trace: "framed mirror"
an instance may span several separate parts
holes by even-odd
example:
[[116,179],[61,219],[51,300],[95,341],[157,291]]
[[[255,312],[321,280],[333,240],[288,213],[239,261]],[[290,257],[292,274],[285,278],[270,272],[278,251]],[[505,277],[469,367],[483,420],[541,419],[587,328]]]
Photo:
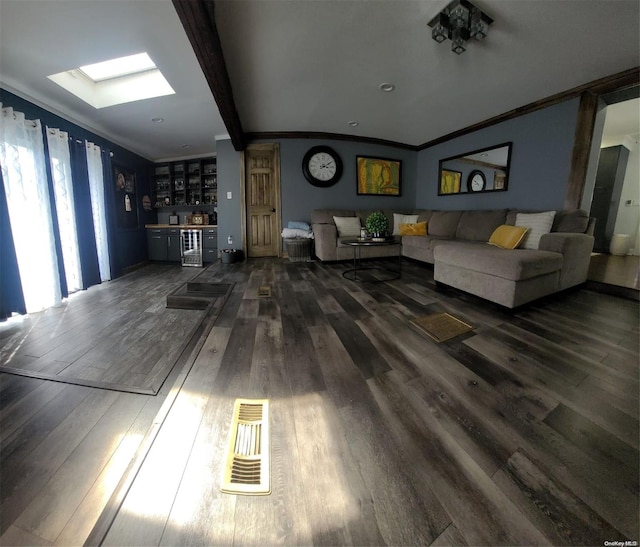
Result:
[[494,146],[443,159],[439,163],[439,176],[438,195],[456,195],[470,193],[505,191],[508,189],[508,183],[512,141]]

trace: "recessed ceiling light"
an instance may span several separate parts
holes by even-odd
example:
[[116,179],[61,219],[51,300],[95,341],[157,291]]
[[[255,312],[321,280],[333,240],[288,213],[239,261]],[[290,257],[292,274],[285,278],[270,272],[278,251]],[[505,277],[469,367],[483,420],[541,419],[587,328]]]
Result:
[[150,120],[155,123],[160,123],[164,122],[164,118],[160,117],[155,117]]
[[348,125],[352,127],[357,127],[359,124],[359,122],[354,120],[355,121],[350,121],[349,120]]
[[390,83],[382,83],[381,85],[380,83],[379,89],[384,92],[391,92],[395,90],[395,85]]

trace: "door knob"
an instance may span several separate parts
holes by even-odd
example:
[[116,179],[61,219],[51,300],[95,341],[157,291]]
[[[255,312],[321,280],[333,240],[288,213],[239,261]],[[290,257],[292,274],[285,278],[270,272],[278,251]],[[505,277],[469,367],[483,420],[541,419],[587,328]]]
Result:
[[276,210],[277,209],[273,208],[272,207],[271,212],[276,212]]

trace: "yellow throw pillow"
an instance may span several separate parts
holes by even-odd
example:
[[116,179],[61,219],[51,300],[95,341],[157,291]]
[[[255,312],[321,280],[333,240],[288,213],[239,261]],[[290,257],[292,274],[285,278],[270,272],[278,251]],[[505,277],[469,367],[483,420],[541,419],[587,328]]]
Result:
[[501,225],[495,229],[490,238],[488,243],[503,249],[515,249],[521,244],[529,228],[524,227],[505,225]]
[[427,236],[427,223],[425,220],[424,222],[412,223],[399,223],[399,235],[403,236],[414,235],[420,235]]

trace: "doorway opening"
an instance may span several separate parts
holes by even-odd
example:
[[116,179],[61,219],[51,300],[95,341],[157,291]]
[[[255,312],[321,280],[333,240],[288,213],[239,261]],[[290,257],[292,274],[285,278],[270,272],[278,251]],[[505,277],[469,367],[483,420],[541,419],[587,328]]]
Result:
[[604,119],[595,184],[590,188],[585,188],[585,195],[582,204],[590,203],[590,216],[596,217],[595,243],[588,280],[600,283],[639,290],[640,243],[640,97],[607,104],[603,112]]

